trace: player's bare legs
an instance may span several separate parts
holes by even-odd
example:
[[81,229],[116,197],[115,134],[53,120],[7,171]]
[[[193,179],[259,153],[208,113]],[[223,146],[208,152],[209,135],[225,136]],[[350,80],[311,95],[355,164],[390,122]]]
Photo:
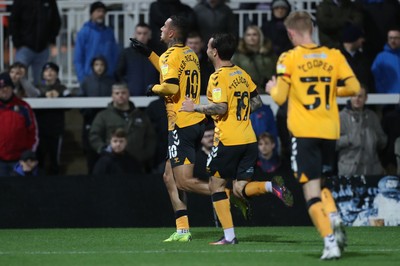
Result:
[[189,224],[187,211],[186,198],[186,193],[183,191],[179,191],[176,185],[174,176],[170,161],[171,160],[167,160],[163,177],[174,211],[175,211],[176,225],[177,230],[168,238],[163,241],[166,242],[175,242],[173,241],[182,242],[187,242],[191,241],[192,237],[189,231]]
[[199,179],[193,176],[194,164],[186,164],[178,166],[177,166],[173,168],[173,173],[175,177],[175,180],[177,188],[183,191],[196,193],[204,195],[211,195],[209,186],[208,182]]
[[[179,192],[176,183],[171,165],[170,160],[167,160],[165,167],[165,171],[163,175],[163,179],[167,189],[172,205],[173,208],[175,212],[178,210],[186,210],[187,208],[185,201],[181,200],[187,197],[182,194],[186,194],[182,191]],[[179,196],[181,195],[182,197]]]

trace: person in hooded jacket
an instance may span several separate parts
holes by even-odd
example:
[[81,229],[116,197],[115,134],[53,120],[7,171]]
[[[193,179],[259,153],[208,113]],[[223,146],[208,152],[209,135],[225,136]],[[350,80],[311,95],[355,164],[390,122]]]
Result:
[[284,21],[291,11],[291,7],[290,3],[286,0],[274,0],[271,4],[272,14],[271,19],[263,24],[261,28],[264,35],[267,39],[271,40],[272,44],[272,49],[276,56],[280,56],[281,53],[293,48],[292,44],[288,37],[287,31],[284,25]]
[[90,20],[86,22],[78,33],[77,36],[74,49],[74,58],[73,60],[77,77],[79,82],[82,83],[84,79],[92,73],[92,59],[96,56],[102,55],[106,59],[107,65],[107,73],[109,76],[113,76],[116,68],[119,52],[119,47],[115,38],[113,29],[110,27],[105,25],[105,17],[107,9],[105,5],[101,2],[95,2],[90,5]]
[[[81,86],[80,96],[87,97],[110,97],[111,95],[112,86],[115,82],[115,80],[107,74],[107,64],[106,59],[102,56],[97,56],[92,59],[91,65],[93,73],[85,78]],[[89,141],[89,132],[93,121],[97,113],[105,108],[85,108],[80,110],[83,117],[82,138],[82,147],[86,157],[87,166],[89,175],[92,172],[94,165],[98,158],[98,153],[91,148]]]

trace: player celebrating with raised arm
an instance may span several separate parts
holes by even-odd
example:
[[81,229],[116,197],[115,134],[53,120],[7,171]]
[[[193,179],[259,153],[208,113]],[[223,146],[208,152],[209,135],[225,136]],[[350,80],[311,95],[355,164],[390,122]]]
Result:
[[244,198],[260,195],[269,192],[277,196],[287,205],[291,206],[293,202],[293,197],[283,184],[274,184],[274,182],[249,182],[254,172],[254,168],[258,154],[258,146],[256,136],[252,127],[250,117],[250,112],[255,110],[263,104],[257,92],[256,86],[249,75],[241,68],[233,64],[230,60],[236,49],[236,41],[234,36],[230,34],[217,34],[208,41],[207,54],[214,66],[215,71],[210,77],[207,90],[207,96],[210,103],[206,105],[202,105],[187,97],[180,110],[189,113],[199,113],[213,116],[215,123],[214,146],[208,158],[207,166],[211,174],[210,185],[213,204],[220,222],[224,230],[224,236],[219,240],[210,244],[214,245],[237,244],[230,207],[230,203],[226,191],[227,179],[233,179],[233,192],[237,197]]
[[208,183],[197,178],[193,177],[193,173],[196,149],[200,147],[200,143],[205,127],[205,115],[197,113],[180,113],[178,111],[187,94],[196,103],[200,103],[200,76],[199,61],[197,55],[188,47],[184,45],[187,24],[183,17],[177,16],[172,16],[166,20],[164,25],[161,29],[161,40],[168,45],[168,50],[159,57],[146,46],[135,39],[131,39],[133,48],[147,56],[152,63],[160,73],[160,84],[149,86],[147,95],[161,95],[165,97],[166,108],[168,119],[168,159],[163,177],[166,185],[175,214],[177,231],[172,234],[165,242],[187,242],[191,241],[192,237],[189,231],[189,223],[187,209],[184,192],[178,190],[178,189],[189,192],[194,192],[205,195],[210,195]]
[[[287,124],[292,137],[292,167],[296,177],[303,186],[303,190],[310,217],[320,234],[324,239],[324,248],[321,260],[336,259],[341,258],[341,252],[346,244],[346,239],[341,221],[338,215],[334,200],[329,190],[323,189],[321,194],[321,176],[331,173],[335,151],[335,143],[340,133],[340,124],[336,96],[348,96],[355,95],[360,89],[360,84],[342,54],[338,50],[316,45],[311,38],[313,27],[311,17],[307,12],[301,11],[291,12],[284,22],[291,40],[295,48],[284,53],[280,57],[277,64],[278,79],[273,78],[266,85],[266,92],[270,94],[274,101],[281,105],[288,99],[288,113]],[[338,81],[342,82],[344,86],[338,87]]]

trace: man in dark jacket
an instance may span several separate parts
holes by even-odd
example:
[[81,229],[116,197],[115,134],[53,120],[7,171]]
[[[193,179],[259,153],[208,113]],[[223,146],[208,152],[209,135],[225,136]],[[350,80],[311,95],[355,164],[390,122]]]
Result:
[[[148,58],[133,49],[129,46],[122,51],[119,58],[116,71],[116,76],[119,82],[126,82],[129,88],[130,96],[146,96],[147,87],[148,85],[157,83],[159,80],[159,73],[149,61]],[[147,45],[151,38],[151,33],[150,26],[144,23],[140,23],[136,25],[134,34],[133,38]]]
[[153,159],[156,146],[156,138],[154,129],[149,118],[146,113],[135,107],[133,102],[129,101],[129,91],[126,84],[122,83],[113,84],[112,91],[112,101],[106,109],[97,114],[92,124],[89,137],[92,148],[100,154],[103,151],[107,148],[111,138],[112,132],[118,128],[123,128],[127,133],[128,144],[125,150],[130,154],[143,166],[149,168]]
[[61,25],[61,21],[57,5],[56,0],[14,0],[11,10],[10,23],[10,33],[12,36],[13,43],[17,50],[15,60],[25,64],[27,67],[32,66],[34,82],[37,86],[41,79],[41,68],[48,60],[50,52],[49,45],[56,43],[56,38],[59,32]]
[[20,158],[22,152],[28,149],[32,150],[36,150],[38,144],[38,140],[36,120],[33,112],[29,104],[15,96],[13,93],[13,83],[8,73],[0,73],[0,115],[1,119],[0,128],[0,177],[8,176],[12,173],[13,167]]

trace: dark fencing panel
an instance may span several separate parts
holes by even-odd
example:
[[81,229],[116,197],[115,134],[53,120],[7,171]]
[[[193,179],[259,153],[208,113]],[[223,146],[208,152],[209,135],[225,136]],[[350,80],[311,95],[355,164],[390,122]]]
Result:
[[[81,176],[14,177],[0,178],[0,228],[31,228],[122,227],[175,227],[175,222],[173,210],[161,175],[153,175],[95,176]],[[300,186],[291,188],[295,195],[295,207],[287,208],[278,199],[271,195],[264,195],[250,200],[253,215],[251,220],[247,221],[242,217],[238,209],[232,206],[232,211],[235,225],[242,226],[306,225],[310,224],[304,205]],[[211,197],[189,194],[188,199],[189,218],[191,226],[215,226]]]

